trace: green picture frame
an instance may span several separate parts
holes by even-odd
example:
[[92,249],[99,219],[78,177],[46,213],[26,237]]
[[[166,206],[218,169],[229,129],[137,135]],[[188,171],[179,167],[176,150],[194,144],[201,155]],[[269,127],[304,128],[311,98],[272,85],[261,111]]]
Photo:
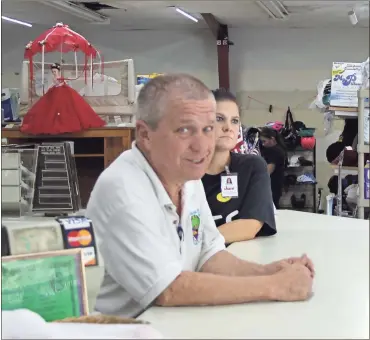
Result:
[[38,314],[49,322],[60,320],[69,317],[77,317],[89,314],[85,273],[85,269],[82,258],[82,249],[70,249],[43,253],[19,255],[2,257],[2,310],[14,310],[23,308],[28,309]]

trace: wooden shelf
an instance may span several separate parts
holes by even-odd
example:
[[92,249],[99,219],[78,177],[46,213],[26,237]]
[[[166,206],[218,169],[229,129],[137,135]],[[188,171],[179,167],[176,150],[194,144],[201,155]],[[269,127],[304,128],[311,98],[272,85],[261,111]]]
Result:
[[20,126],[15,126],[11,128],[2,128],[2,138],[27,138],[40,139],[38,138],[49,139],[62,138],[66,140],[70,138],[98,138],[111,137],[124,136],[128,134],[134,133],[135,128],[127,127],[106,127],[90,129],[75,133],[67,133],[59,135],[29,135],[23,134],[20,130]]
[[334,111],[351,112],[358,113],[358,108],[356,107],[343,107],[335,106],[331,106],[330,105],[329,110]]

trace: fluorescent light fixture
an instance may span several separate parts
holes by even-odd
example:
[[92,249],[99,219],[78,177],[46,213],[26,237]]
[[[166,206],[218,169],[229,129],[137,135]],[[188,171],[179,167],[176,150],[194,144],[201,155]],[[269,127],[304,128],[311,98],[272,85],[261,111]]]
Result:
[[198,19],[197,19],[193,16],[188,13],[177,7],[174,7],[176,11],[189,19],[195,22],[198,22]]
[[76,4],[71,1],[67,1],[57,0],[59,1],[51,0],[39,0],[39,2],[54,8],[65,12],[85,20],[96,23],[100,23],[109,24],[111,20],[106,16],[91,10],[81,5]]
[[283,12],[280,5],[279,5],[273,1],[270,1],[271,6],[275,9],[278,14],[283,18],[287,16],[286,12]]
[[262,9],[272,18],[276,20],[286,20],[289,15],[289,13],[287,9],[281,2],[277,0],[273,1],[261,1],[259,0],[254,2]]
[[2,19],[6,21],[7,21],[21,25],[29,27],[32,27],[32,24],[18,20],[11,18],[10,18],[6,16],[1,16]]
[[284,6],[280,0],[275,0],[274,2],[278,5],[284,14],[288,16],[289,14],[288,9]]

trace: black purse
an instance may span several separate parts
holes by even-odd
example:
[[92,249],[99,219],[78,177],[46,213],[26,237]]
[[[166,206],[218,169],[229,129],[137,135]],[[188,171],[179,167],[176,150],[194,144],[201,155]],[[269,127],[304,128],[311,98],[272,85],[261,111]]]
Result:
[[281,134],[284,140],[287,149],[289,150],[293,150],[298,146],[300,145],[300,137],[297,132],[290,107],[289,106],[286,115],[285,124]]

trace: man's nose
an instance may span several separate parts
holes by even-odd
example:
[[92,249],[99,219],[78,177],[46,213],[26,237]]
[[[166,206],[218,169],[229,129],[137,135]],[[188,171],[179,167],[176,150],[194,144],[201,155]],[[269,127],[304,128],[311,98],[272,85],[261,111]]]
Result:
[[[209,146],[210,140],[210,136],[208,136],[204,134],[198,134],[193,136],[190,147],[191,147],[192,151],[200,153],[205,152]],[[212,141],[214,140],[212,139],[211,139]]]

